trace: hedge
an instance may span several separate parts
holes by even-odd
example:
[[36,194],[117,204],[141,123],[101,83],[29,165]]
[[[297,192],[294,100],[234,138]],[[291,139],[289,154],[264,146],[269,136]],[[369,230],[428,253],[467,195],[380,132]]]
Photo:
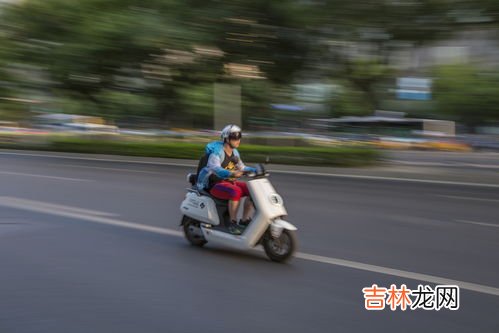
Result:
[[[199,143],[139,141],[128,141],[112,139],[93,139],[87,138],[58,136],[46,138],[42,141],[0,142],[0,148],[27,149],[63,152],[102,154],[109,154],[131,156],[172,158],[185,159],[197,159],[204,153],[205,143]],[[360,166],[374,164],[380,157],[380,152],[372,148],[356,147],[298,147],[251,145],[245,144],[239,150],[245,162],[256,163],[263,163],[268,155],[272,163],[281,164],[318,166]]]

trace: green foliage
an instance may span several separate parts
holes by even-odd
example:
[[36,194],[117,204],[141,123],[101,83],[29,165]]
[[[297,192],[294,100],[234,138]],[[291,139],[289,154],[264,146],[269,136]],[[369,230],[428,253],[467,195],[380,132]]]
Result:
[[486,71],[478,69],[468,65],[451,65],[439,67],[435,71],[435,76],[434,93],[437,104],[438,110],[449,116],[466,124],[472,127],[482,124],[488,121],[499,121],[499,71]]
[[128,92],[123,92],[110,90],[106,90],[97,95],[97,99],[99,102],[101,112],[100,116],[105,116],[110,119],[116,120],[121,118],[132,117],[143,117],[158,118],[157,111],[154,99],[147,96],[147,95]]
[[[15,62],[29,63],[44,71],[51,78],[51,90],[57,95],[75,99],[63,112],[79,112],[85,114],[100,114],[111,120],[126,119],[139,113],[163,120],[179,120],[194,119],[197,126],[210,125],[213,106],[208,104],[212,100],[210,84],[227,79],[223,64],[238,63],[250,65],[258,64],[259,70],[270,79],[281,82],[292,79],[292,74],[301,67],[306,51],[306,39],[298,38],[294,30],[302,27],[300,5],[291,0],[275,3],[261,0],[225,2],[213,1],[146,0],[95,0],[79,1],[57,0],[27,0],[8,7],[1,14],[3,23],[0,28],[11,44],[8,50],[16,54]],[[215,54],[203,54],[199,49],[215,49]],[[123,85],[123,81],[136,82],[135,86]],[[140,102],[137,93],[147,96]],[[92,111],[81,109],[96,106]],[[45,84],[38,89],[48,89]],[[143,106],[143,112],[136,111]]]
[[57,110],[63,110],[65,113],[79,115],[100,116],[99,108],[95,101],[88,100],[70,96],[58,97],[56,102],[57,106]]
[[376,84],[389,77],[392,73],[392,71],[388,65],[383,63],[379,60],[373,59],[355,59],[351,60],[346,60],[345,63],[343,76],[349,81],[348,85],[354,89],[350,91],[357,93],[357,100],[359,97],[359,93],[363,94],[364,103],[360,103],[369,106],[371,112],[379,108],[379,98],[375,89]]
[[[134,156],[193,159],[198,159],[203,153],[205,144],[196,144],[177,142],[146,142],[115,140],[108,140],[72,137],[47,137],[45,145],[20,143],[0,143],[0,147],[20,149],[43,149],[53,151],[84,153],[111,154]],[[323,166],[361,166],[375,163],[380,157],[380,152],[369,148],[345,147],[324,148],[320,147],[275,147],[251,145],[245,145],[240,150],[246,163],[263,163],[268,155],[271,159],[272,163],[281,164]]]
[[[264,111],[276,91],[275,86],[288,86],[297,79],[312,80],[333,77],[348,81],[352,87],[335,103],[339,114],[363,113],[367,103],[372,110],[380,104],[374,86],[392,74],[387,65],[388,56],[397,41],[408,41],[419,46],[456,30],[460,17],[454,13],[482,12],[497,24],[497,0],[463,1],[459,0],[355,1],[238,0],[232,1],[200,0],[25,0],[1,8],[0,17],[0,95],[24,94],[24,86],[7,92],[3,81],[15,81],[5,69],[10,64],[30,65],[34,72],[42,73],[47,79],[42,83],[24,82],[30,89],[71,100],[62,111],[101,115],[110,120],[125,120],[133,117],[148,118],[163,122],[188,121],[196,126],[210,127],[213,107],[208,105],[212,97],[210,85],[217,82],[232,82],[243,85],[243,112],[259,118],[269,117]],[[256,81],[228,75],[227,64],[240,64],[256,68],[259,76],[267,80]],[[365,95],[361,103],[360,91]]]
[[253,124],[253,119],[264,119],[273,117],[270,111],[271,98],[273,94],[274,85],[267,80],[253,80],[251,81],[243,82],[241,87],[242,97],[243,127],[246,128]]
[[211,124],[213,116],[213,85],[209,84],[203,84],[205,85],[186,86],[178,89],[179,98],[182,102],[181,108],[186,111],[191,117],[191,123],[196,127],[200,127],[204,124]]
[[330,111],[329,116],[333,117],[352,116],[364,116],[372,113],[372,105],[367,100],[366,93],[357,89],[347,81],[342,81],[337,93],[333,97],[330,102]]
[[28,108],[24,105],[20,103],[16,102],[8,101],[4,101],[0,100],[0,121],[12,121],[22,123],[29,120]]

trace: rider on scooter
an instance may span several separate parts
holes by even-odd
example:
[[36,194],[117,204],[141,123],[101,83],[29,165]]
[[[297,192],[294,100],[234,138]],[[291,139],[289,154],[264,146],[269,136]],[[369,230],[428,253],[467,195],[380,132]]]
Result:
[[[207,165],[198,173],[197,187],[201,190],[205,190],[218,199],[229,200],[228,206],[231,223],[228,228],[230,233],[235,234],[241,234],[243,229],[250,223],[253,210],[253,204],[249,196],[249,193],[246,182],[236,181],[245,172],[254,172],[257,170],[244,165],[237,150],[239,146],[242,135],[241,128],[236,125],[231,124],[224,127],[221,134],[221,141],[215,141],[208,144],[205,149],[206,154],[209,155]],[[240,204],[241,197],[247,197],[244,206],[243,217],[237,225],[237,214]]]

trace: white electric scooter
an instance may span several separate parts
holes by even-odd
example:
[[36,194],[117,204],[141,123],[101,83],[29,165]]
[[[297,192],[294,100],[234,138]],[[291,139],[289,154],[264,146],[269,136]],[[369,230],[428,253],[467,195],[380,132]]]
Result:
[[262,244],[267,255],[272,261],[283,262],[290,258],[296,249],[297,243],[295,232],[297,228],[283,219],[287,215],[282,198],[275,190],[268,178],[269,174],[264,169],[262,165],[258,165],[256,174],[246,174],[249,178],[247,185],[256,210],[252,221],[244,230],[241,235],[230,234],[227,228],[229,224],[228,201],[215,198],[205,191],[198,191],[195,185],[197,178],[197,174],[188,174],[188,180],[192,186],[188,191],[180,208],[183,215],[181,223],[187,240],[193,245],[201,247],[208,242],[216,243],[244,250],[253,248],[259,244]]

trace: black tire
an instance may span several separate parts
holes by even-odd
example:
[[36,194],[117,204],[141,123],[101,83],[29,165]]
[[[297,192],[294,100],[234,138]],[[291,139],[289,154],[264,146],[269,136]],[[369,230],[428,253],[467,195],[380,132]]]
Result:
[[292,256],[295,251],[297,247],[297,238],[295,232],[290,230],[284,229],[279,238],[275,239],[271,236],[270,231],[267,231],[263,239],[262,243],[266,254],[272,261],[279,262],[285,262]]
[[183,224],[183,228],[184,234],[189,243],[194,246],[200,247],[204,246],[207,242],[204,237],[195,232],[194,228],[198,228],[200,232],[200,223],[197,221],[188,217],[184,216],[182,224]]

